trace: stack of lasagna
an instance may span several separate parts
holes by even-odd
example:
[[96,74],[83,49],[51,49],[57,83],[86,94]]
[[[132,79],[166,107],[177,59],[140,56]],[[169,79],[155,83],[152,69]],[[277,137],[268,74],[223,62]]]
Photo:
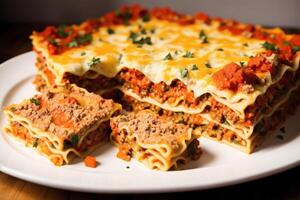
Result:
[[36,67],[37,74],[34,82],[40,92],[45,93],[72,85],[101,98],[109,98],[122,105],[122,111],[115,113],[115,109],[108,109],[115,115],[110,119],[111,139],[119,148],[118,157],[127,160],[134,157],[154,169],[168,170],[190,159],[197,159],[200,154],[197,137],[204,136],[229,145],[248,153],[253,152],[266,136],[280,124],[295,107],[299,101],[300,72],[299,68],[300,54],[300,35],[288,35],[278,28],[269,29],[219,18],[212,18],[202,13],[198,13],[194,16],[180,14],[167,8],[144,9],[139,6],[125,6],[114,12],[110,12],[98,19],[86,21],[79,25],[65,26],[50,26],[41,32],[34,32],[31,38],[37,57]]

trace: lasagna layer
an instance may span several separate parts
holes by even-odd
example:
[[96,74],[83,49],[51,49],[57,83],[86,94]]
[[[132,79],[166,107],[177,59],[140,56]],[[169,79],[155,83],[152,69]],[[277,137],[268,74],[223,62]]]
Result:
[[189,114],[181,112],[174,112],[166,110],[152,104],[147,103],[139,101],[135,99],[130,96],[125,95],[121,92],[116,90],[104,93],[103,96],[106,98],[111,98],[121,104],[124,110],[135,113],[145,110],[150,110],[155,113],[169,120],[179,124],[183,124],[193,129],[193,134],[195,134],[195,137],[204,136],[209,138],[229,145],[234,147],[247,153],[251,153],[257,149],[263,142],[265,138],[269,135],[284,122],[288,115],[293,113],[295,109],[300,102],[300,95],[299,97],[300,87],[289,95],[289,99],[284,103],[274,112],[271,115],[264,117],[256,127],[253,134],[250,138],[246,139],[242,138],[235,132],[225,128],[216,123],[211,122],[202,117],[198,114]]
[[111,119],[111,124],[112,132],[111,139],[118,146],[119,150],[117,156],[122,159],[128,161],[133,157],[145,164],[145,165],[151,169],[157,169],[166,171],[170,169],[176,169],[180,163],[185,163],[191,159],[195,160],[199,158],[201,152],[198,146],[199,143],[192,133],[192,129],[182,124],[178,124],[168,120],[149,110],[145,110],[138,112],[133,112],[120,115]]
[[33,97],[25,100],[19,104],[13,104],[4,109],[8,118],[9,124],[5,129],[11,134],[24,142],[27,146],[31,145],[44,155],[48,157],[55,165],[62,165],[70,162],[74,155],[81,156],[85,153],[90,151],[96,146],[105,141],[109,134],[109,128],[108,121],[112,114],[122,107],[110,100],[106,100],[97,95],[89,93],[85,90],[73,85],[69,85],[63,88],[58,88]]

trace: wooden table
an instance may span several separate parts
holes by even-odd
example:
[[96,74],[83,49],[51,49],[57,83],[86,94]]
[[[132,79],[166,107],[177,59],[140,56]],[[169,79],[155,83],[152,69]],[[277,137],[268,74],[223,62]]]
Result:
[[[116,199],[120,198],[125,199],[174,199],[191,198],[195,195],[197,198],[222,199],[260,199],[264,200],[271,199],[277,199],[300,200],[300,166],[285,172],[266,178],[238,185],[215,189],[200,191],[174,193],[152,194],[146,194],[126,195],[122,194],[118,195],[106,194],[102,194],[82,193],[55,189],[27,182],[10,176],[0,172],[0,200],[8,200],[12,199],[29,200],[37,199],[46,200],[75,200],[98,199]],[[2,23],[0,27],[0,63],[19,54],[30,50],[31,46],[29,38],[28,38],[32,30],[41,29],[44,25],[34,24],[8,24]]]

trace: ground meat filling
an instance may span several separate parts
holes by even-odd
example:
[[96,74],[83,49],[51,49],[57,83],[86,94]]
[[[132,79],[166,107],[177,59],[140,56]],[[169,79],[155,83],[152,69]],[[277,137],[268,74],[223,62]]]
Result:
[[104,94],[104,97],[113,99],[122,105],[123,109],[128,112],[134,113],[139,112],[145,110],[150,110],[155,113],[164,118],[175,123],[182,124],[191,128],[193,128],[195,134],[207,134],[211,137],[220,140],[226,139],[227,141],[232,142],[236,144],[245,146],[247,142],[237,135],[233,131],[224,128],[219,125],[212,122],[208,123],[198,114],[189,114],[181,112],[172,112],[161,108],[152,104],[141,102],[136,100],[130,96],[126,95],[119,91],[115,91],[108,93]]
[[[44,132],[50,132],[60,138],[71,140],[72,136],[75,135],[79,137],[92,127],[96,123],[101,120],[109,118],[115,105],[112,100],[106,100],[97,95],[87,93],[72,87],[67,91],[63,90],[57,93],[46,92],[41,95],[36,95],[30,99],[25,101],[21,104],[15,105],[9,108],[14,114],[24,117],[35,127]],[[80,105],[84,102],[86,105]]]

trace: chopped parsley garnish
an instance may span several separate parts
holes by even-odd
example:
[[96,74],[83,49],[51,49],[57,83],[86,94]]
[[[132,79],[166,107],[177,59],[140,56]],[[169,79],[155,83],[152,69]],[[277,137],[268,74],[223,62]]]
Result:
[[150,15],[147,13],[142,16],[142,20],[143,22],[147,22],[150,21]]
[[242,60],[240,63],[241,67],[244,67],[245,64]]
[[58,25],[57,32],[58,36],[64,38],[68,36],[69,35],[65,30],[67,26],[65,25],[60,25],[59,27]]
[[174,54],[175,52],[175,55],[178,55],[178,50],[175,50]]
[[35,149],[38,145],[38,139],[35,139],[34,144],[33,142],[33,146]]
[[68,45],[68,47],[78,47],[79,45],[83,45],[91,42],[92,40],[92,35],[90,34],[86,34],[82,35],[79,35],[66,45]]
[[182,69],[180,69],[180,74],[182,78],[186,78],[188,75],[188,69],[184,68]]
[[131,31],[129,36],[129,40],[130,38],[133,42],[134,41],[137,39],[138,35],[137,33]]
[[224,51],[224,49],[222,48],[218,48],[217,51]]
[[133,43],[135,44],[144,45],[145,44],[152,45],[151,37],[144,37],[146,38],[143,37],[139,40],[134,40]]
[[188,51],[183,55],[183,57],[188,58],[193,58],[194,56],[194,54]]
[[144,29],[146,28],[142,28],[141,30],[141,34],[147,34],[146,30]]
[[78,35],[76,38],[76,40],[80,45],[84,44],[89,43],[92,41],[92,35],[90,34],[86,34],[82,35]]
[[81,52],[80,56],[81,55],[82,56],[86,55],[86,52]]
[[40,105],[40,101],[38,99],[34,98],[30,98],[30,102],[38,106]]
[[92,59],[88,64],[89,67],[92,67],[96,65],[101,62],[100,58],[97,58],[93,57]]
[[108,28],[107,31],[108,34],[114,34],[115,32],[112,28]]
[[75,40],[72,41],[68,43],[68,47],[77,47],[78,46],[78,42]]
[[283,44],[287,46],[291,44],[290,43],[289,41],[284,41]]
[[73,147],[77,145],[79,140],[79,139],[78,135],[72,135],[71,140],[71,144],[72,142]]
[[278,50],[278,48],[275,44],[271,43],[270,43],[266,41],[266,42],[263,43],[262,46],[264,48],[267,50],[276,51]]
[[247,47],[250,46],[246,43],[244,43],[243,46]]
[[202,43],[208,43],[208,38],[204,31],[202,29],[199,34],[199,38],[201,39]]
[[55,39],[54,39],[50,37],[48,39],[49,43],[55,46],[59,45],[58,44]]
[[171,54],[169,53],[165,56],[164,60],[172,60],[173,58]]
[[206,67],[208,68],[212,68],[210,63],[207,61],[205,64]]
[[193,64],[191,70],[198,70],[199,69],[196,64]]
[[155,29],[154,28],[149,31],[153,34],[155,33]]
[[293,46],[292,49],[293,53],[295,53],[299,51],[300,51],[300,46]]

